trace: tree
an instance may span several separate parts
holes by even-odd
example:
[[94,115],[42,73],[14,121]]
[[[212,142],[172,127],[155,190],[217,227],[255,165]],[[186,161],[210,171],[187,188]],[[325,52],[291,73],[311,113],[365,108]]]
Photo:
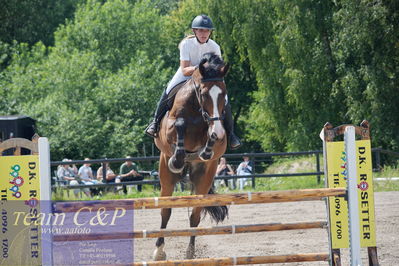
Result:
[[2,11],[0,14],[0,41],[11,44],[14,41],[27,43],[31,46],[40,41],[46,45],[53,45],[54,41],[54,32],[60,24],[64,23],[65,19],[72,17],[74,11],[77,4],[83,1],[61,0],[1,0]]
[[47,48],[42,44],[38,44],[31,49],[26,45],[20,45],[13,55],[12,63],[3,74],[2,87],[7,88],[6,92],[8,101],[6,113],[23,113],[33,117],[38,121],[39,134],[50,138],[53,159],[68,157],[75,158],[109,156],[117,157],[137,152],[139,146],[145,141],[143,131],[162,87],[166,85],[170,70],[163,68],[163,60],[158,56],[162,48],[159,44],[160,30],[160,17],[149,1],[137,1],[134,5],[124,1],[113,0],[103,4],[97,1],[90,1],[78,8],[75,18],[57,31],[55,47]]
[[348,1],[340,1],[340,9],[334,14],[335,30],[335,40],[333,49],[338,63],[338,78],[335,85],[337,92],[345,96],[344,104],[346,107],[348,120],[354,123],[358,123],[365,118],[371,122],[374,145],[380,146],[396,150],[399,146],[399,137],[397,133],[399,129],[399,96],[397,89],[399,85],[397,68],[399,60],[399,52],[397,45],[399,41],[398,20],[398,6],[396,1]]
[[117,71],[130,63],[137,51],[145,51],[150,58],[160,55],[163,47],[160,42],[161,30],[161,20],[157,10],[150,0],[138,1],[133,4],[127,1],[118,1],[114,0],[103,3],[97,0],[88,0],[86,4],[79,7],[76,12],[74,20],[67,23],[63,26],[55,33],[56,47],[60,47],[66,54],[74,50],[95,52],[99,57],[99,68],[113,71]]

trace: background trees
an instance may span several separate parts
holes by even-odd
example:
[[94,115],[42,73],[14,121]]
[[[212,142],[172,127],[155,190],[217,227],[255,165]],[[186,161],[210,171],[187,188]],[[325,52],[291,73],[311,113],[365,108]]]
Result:
[[133,1],[120,0],[36,1],[8,1],[4,12],[0,18],[0,114],[25,114],[37,119],[39,133],[50,138],[53,158],[69,157],[73,158],[134,155],[149,155],[152,140],[144,136],[143,130],[151,116],[160,93],[178,66],[178,42],[190,31],[189,26],[192,18],[199,13],[209,14],[213,18],[216,29],[212,36],[221,46],[224,59],[232,65],[226,80],[239,133],[246,142],[241,151],[276,151],[317,149],[322,147],[317,135],[326,121],[336,125],[346,123],[358,124],[362,119],[368,119],[372,125],[373,145],[397,150],[399,144],[398,75],[398,1],[331,1],[309,0],[299,1],[271,0],[192,1],[139,0]]

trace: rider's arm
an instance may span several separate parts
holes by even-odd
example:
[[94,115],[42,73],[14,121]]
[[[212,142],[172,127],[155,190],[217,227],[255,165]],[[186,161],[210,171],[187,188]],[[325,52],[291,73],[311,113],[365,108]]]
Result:
[[197,67],[198,66],[192,66],[190,62],[191,61],[181,60],[180,61],[180,66],[182,70],[183,75],[186,76],[191,76]]

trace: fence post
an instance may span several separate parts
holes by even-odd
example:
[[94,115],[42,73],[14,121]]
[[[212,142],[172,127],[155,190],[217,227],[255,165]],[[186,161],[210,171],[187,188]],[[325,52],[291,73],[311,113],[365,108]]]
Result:
[[[316,171],[319,172],[320,172],[320,154],[318,153],[316,153]],[[321,177],[318,173],[317,178],[317,184],[320,184],[321,180]]]
[[107,183],[106,180],[106,174],[107,176],[106,172],[107,174],[106,162],[104,162],[100,165],[102,165],[102,175],[103,183]]
[[381,148],[377,148],[379,149],[376,149],[375,157],[376,167],[376,171],[379,172],[381,171]]
[[[255,172],[255,156],[251,156],[250,159],[251,161],[252,159],[253,165],[252,173],[254,174]],[[256,180],[255,176],[252,176],[252,188],[255,189],[256,185],[256,183],[255,185]]]

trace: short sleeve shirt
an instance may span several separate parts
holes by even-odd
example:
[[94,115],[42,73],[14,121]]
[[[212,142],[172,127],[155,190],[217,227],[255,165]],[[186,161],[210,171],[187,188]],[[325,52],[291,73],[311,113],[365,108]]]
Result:
[[221,52],[220,47],[216,42],[211,39],[209,39],[207,43],[202,44],[198,42],[196,38],[189,38],[184,40],[183,40],[180,45],[180,60],[186,61],[190,61],[191,65],[195,66],[199,64],[201,59],[202,58],[204,54],[212,52],[216,54],[217,55],[221,56]]
[[90,171],[92,174],[92,170],[91,167],[83,165],[83,166],[80,167],[78,173],[80,177],[84,180],[86,179],[90,179],[91,178],[90,175]]
[[131,170],[135,170],[137,172],[138,170],[137,165],[134,163],[133,162],[131,166],[129,166],[125,163],[123,163],[120,168],[120,174],[126,174],[130,172]]
[[73,177],[75,176],[73,172],[70,168],[66,169],[63,167],[59,167],[59,169],[57,171],[57,175],[59,178],[63,178],[64,176],[69,177]]
[[[217,55],[221,56],[221,52],[220,47],[216,42],[211,39],[209,39],[207,43],[202,44],[198,42],[196,38],[192,38],[184,39],[180,44],[180,60],[185,61],[189,61],[192,66],[199,65],[200,61],[204,54],[212,52]],[[177,71],[168,85],[166,92],[169,93],[171,89],[180,83],[190,78],[190,76],[184,76],[180,66]]]

